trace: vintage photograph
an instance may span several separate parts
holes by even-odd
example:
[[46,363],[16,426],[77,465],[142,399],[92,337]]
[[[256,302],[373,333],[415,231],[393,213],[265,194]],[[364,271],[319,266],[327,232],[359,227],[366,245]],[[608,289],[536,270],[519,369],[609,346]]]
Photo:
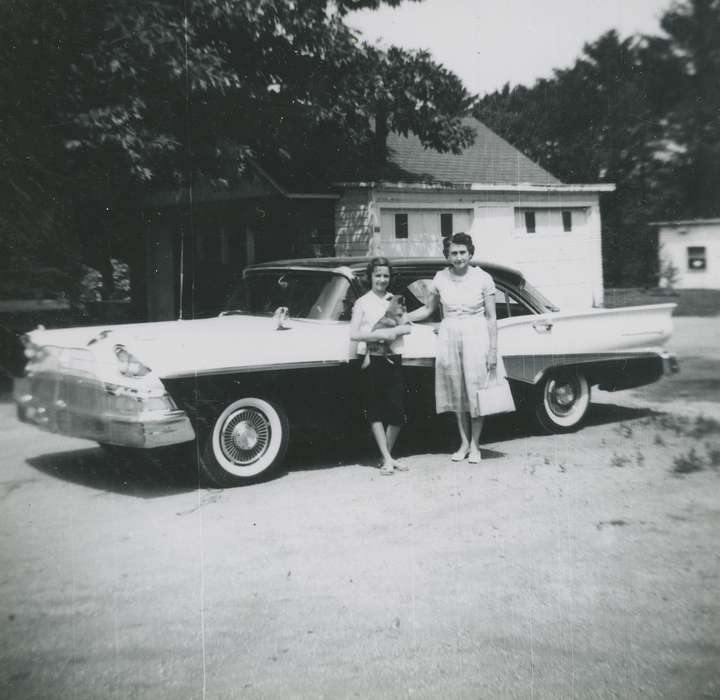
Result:
[[720,700],[720,0],[505,0],[4,0],[0,5],[0,697],[14,700],[456,698]]

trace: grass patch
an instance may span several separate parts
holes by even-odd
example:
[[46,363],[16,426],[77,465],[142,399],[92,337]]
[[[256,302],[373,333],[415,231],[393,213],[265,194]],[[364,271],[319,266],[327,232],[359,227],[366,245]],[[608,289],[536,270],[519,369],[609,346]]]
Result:
[[[713,435],[720,435],[720,424],[717,420],[700,415],[693,419],[683,416],[672,414],[662,414],[651,416],[642,420],[640,424],[653,427],[664,432],[671,432],[678,436],[685,436],[695,438],[701,438]],[[656,445],[665,445],[662,435],[658,433],[653,440]],[[614,430],[619,434],[623,434],[622,427],[623,423]]]
[[616,308],[641,305],[666,303],[670,302],[678,305],[674,312],[674,316],[713,316],[720,315],[720,290],[706,289],[684,289],[671,291],[658,288],[611,288],[604,291],[604,304],[606,308]]
[[688,453],[679,455],[673,459],[672,471],[677,474],[686,474],[701,471],[705,465],[704,461],[700,455],[698,455],[694,448],[691,448]]
[[627,466],[632,461],[628,457],[614,453],[611,459],[610,465],[613,467],[620,468]]
[[715,468],[720,467],[720,445],[716,445],[706,444],[706,449],[708,462],[711,467]]

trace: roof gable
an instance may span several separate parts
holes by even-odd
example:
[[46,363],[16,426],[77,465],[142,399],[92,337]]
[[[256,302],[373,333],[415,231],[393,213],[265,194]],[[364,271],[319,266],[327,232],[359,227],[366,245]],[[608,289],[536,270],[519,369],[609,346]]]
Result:
[[405,136],[395,133],[389,135],[387,143],[390,168],[383,175],[383,179],[407,182],[418,181],[457,184],[512,185],[526,184],[539,185],[561,185],[561,181],[542,168],[475,118],[463,118],[463,124],[472,127],[476,132],[475,143],[460,154],[444,153],[424,148],[418,137],[412,134]]

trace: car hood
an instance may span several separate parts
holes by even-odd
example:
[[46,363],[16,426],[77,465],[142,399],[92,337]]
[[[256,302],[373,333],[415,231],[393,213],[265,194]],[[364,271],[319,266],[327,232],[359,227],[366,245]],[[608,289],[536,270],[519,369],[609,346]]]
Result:
[[240,315],[229,315],[206,319],[34,331],[29,335],[33,343],[58,347],[91,350],[122,344],[160,378],[168,378],[274,366],[347,361],[350,356],[349,324],[345,322],[298,320],[287,320],[287,330],[278,330],[276,321],[271,318]]

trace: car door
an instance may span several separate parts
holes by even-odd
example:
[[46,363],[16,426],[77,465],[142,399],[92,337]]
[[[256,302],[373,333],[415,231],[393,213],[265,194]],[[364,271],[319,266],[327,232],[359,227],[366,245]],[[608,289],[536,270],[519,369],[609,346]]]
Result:
[[496,313],[498,321],[498,351],[503,358],[507,374],[511,378],[529,382],[533,382],[539,372],[550,364],[557,351],[556,337],[553,333],[555,325],[553,315],[549,313],[538,313],[528,299],[523,296],[522,291],[498,282],[496,286]]

